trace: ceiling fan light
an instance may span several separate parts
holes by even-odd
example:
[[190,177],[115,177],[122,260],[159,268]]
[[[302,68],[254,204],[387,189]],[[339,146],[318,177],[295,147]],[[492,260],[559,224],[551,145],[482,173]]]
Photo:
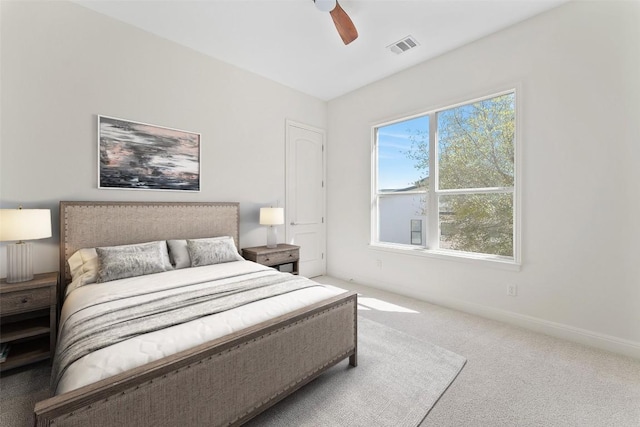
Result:
[[314,0],[315,5],[318,10],[325,12],[329,12],[333,10],[336,6],[337,1],[335,0]]

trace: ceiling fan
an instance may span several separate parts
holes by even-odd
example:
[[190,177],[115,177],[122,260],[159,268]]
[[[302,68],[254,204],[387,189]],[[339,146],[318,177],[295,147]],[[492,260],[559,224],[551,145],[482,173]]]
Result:
[[313,0],[318,9],[324,12],[329,12],[332,18],[337,30],[345,45],[347,45],[353,41],[358,37],[358,33],[351,19],[340,5],[337,0]]

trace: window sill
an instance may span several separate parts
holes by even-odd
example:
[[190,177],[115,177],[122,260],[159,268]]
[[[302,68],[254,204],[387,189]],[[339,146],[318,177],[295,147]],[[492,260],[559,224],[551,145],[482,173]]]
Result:
[[369,247],[373,250],[413,256],[440,259],[450,261],[468,263],[482,265],[489,267],[493,267],[505,270],[516,271],[520,271],[521,267],[520,263],[515,261],[492,255],[467,253],[442,250],[431,250],[420,247],[410,247],[406,245],[399,245],[379,243],[370,243]]

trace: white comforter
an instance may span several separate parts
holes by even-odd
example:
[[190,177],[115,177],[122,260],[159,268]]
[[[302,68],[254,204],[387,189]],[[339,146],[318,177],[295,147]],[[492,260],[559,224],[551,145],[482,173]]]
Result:
[[[344,290],[327,285],[322,285],[303,289],[255,302],[224,312],[205,317],[179,325],[132,338],[94,352],[85,356],[69,366],[58,384],[56,394],[61,394],[184,350],[303,307],[344,292]],[[70,314],[81,310],[82,315],[89,315],[93,313],[91,305],[109,298],[115,293],[121,295],[133,294],[133,290],[147,289],[162,290],[163,295],[172,295],[175,284],[187,281],[199,282],[241,273],[269,269],[250,261],[238,261],[210,266],[183,269],[103,283],[86,285],[75,289],[68,294],[61,313],[60,329]]]

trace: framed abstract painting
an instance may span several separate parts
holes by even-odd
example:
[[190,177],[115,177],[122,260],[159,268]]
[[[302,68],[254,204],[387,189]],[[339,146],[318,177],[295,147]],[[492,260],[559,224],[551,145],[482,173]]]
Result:
[[186,191],[200,191],[200,171],[201,135],[197,133],[99,115],[98,120],[98,189],[120,189]]

